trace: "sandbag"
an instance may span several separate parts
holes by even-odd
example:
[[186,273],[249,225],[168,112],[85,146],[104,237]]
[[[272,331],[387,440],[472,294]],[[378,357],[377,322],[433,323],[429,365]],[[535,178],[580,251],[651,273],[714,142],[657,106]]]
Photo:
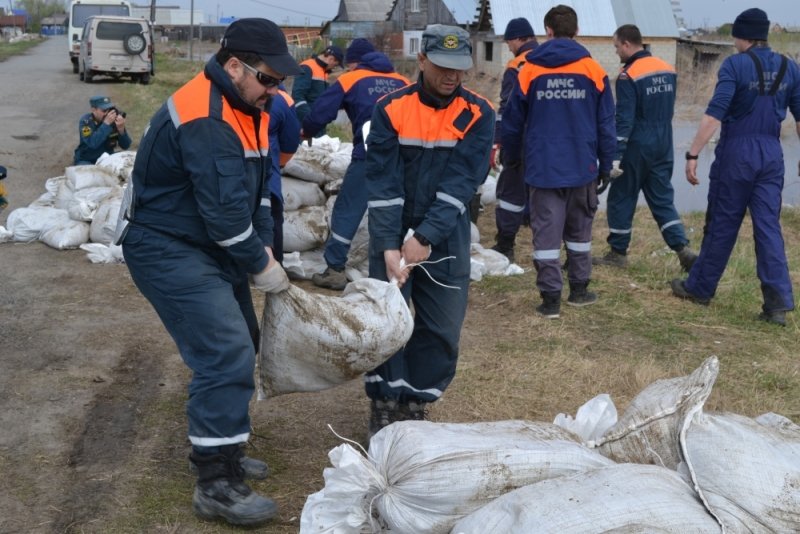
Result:
[[504,495],[456,523],[452,530],[453,534],[567,533],[572,534],[593,534],[602,532],[637,533],[709,533],[720,532],[719,525],[703,506],[689,485],[675,472],[656,466],[629,464],[619,464],[532,484]]
[[14,241],[23,242],[29,242],[39,239],[42,233],[56,226],[67,223],[70,219],[69,215],[67,211],[50,207],[38,206],[32,207],[18,208],[10,213],[6,222],[8,230],[12,232]]
[[600,394],[588,401],[578,409],[574,418],[567,414],[559,413],[554,420],[554,424],[572,432],[580,437],[584,442],[591,446],[617,423],[618,417],[616,407],[608,394]]
[[73,192],[66,181],[62,186],[57,197],[55,206],[62,209],[66,209],[72,219],[78,221],[90,222],[94,217],[100,205],[103,201],[113,190],[113,188],[104,186],[98,187],[87,187]]
[[486,206],[497,203],[496,194],[497,178],[494,174],[489,174],[484,182],[479,189],[481,197],[480,198],[480,202],[482,206]]
[[543,480],[609,465],[614,463],[576,442],[577,437],[554,425],[523,421],[484,422],[459,424],[422,421],[401,421],[383,428],[371,439],[367,459],[345,444],[328,454],[335,468],[325,470],[325,488],[308,498],[301,517],[301,532],[354,533],[376,531],[385,528],[396,534],[447,533],[458,520],[513,489]]
[[91,263],[97,263],[112,264],[115,263],[125,263],[122,251],[122,247],[114,244],[106,245],[99,243],[83,243],[79,248],[87,252],[87,257]]
[[104,171],[118,180],[118,185],[128,182],[130,179],[134,164],[136,155],[136,151],[122,151],[110,154],[105,153],[100,156],[94,165]]
[[510,262],[506,256],[492,249],[487,249],[478,243],[471,243],[470,248],[470,264],[471,266],[470,279],[474,281],[479,281],[485,276],[510,276],[524,273],[523,269],[517,265]]
[[711,513],[716,517],[727,532],[800,532],[800,428],[786,419],[782,422],[774,417],[762,418],[765,424],[741,415],[697,412],[681,440],[684,456],[697,491]]
[[303,252],[295,252],[285,253],[282,264],[290,279],[297,279],[310,280],[316,274],[324,272],[327,266],[323,256],[324,252],[322,248]]
[[[349,164],[349,154],[352,150],[352,143],[344,146],[338,139],[324,136],[314,139],[311,147],[302,142],[296,152],[283,169],[284,174],[303,180],[323,185],[332,180],[343,178],[347,165],[342,163],[345,156]],[[337,154],[341,150],[343,154]]]
[[292,211],[308,206],[317,206],[325,204],[325,195],[318,185],[312,182],[305,181],[285,176],[281,177],[281,185],[284,203],[283,205],[284,211]]
[[96,211],[91,223],[90,232],[90,240],[95,243],[99,243],[107,245],[111,244],[114,238],[118,217],[122,201],[122,189],[118,186],[113,189],[111,193],[104,198]]
[[293,285],[285,292],[266,295],[261,331],[260,368],[261,389],[260,398],[300,391],[316,391],[332,387],[357,377],[383,363],[406,344],[413,330],[413,317],[396,284],[365,278],[348,284],[340,297],[307,292]]
[[88,241],[90,225],[86,222],[71,219],[55,225],[42,232],[39,239],[50,247],[60,250],[73,249],[77,248]]
[[81,165],[66,167],[65,174],[71,188],[74,191],[88,187],[109,187],[119,185],[119,180],[110,174],[105,170],[93,165]]
[[603,435],[596,444],[602,454],[620,463],[626,462],[658,465],[676,470],[682,459],[680,435],[689,423],[694,413],[701,410],[710,393],[719,371],[718,358],[711,356],[689,376],[659,380],[649,385],[636,396],[616,424]]
[[297,210],[284,212],[284,220],[283,231],[285,252],[302,252],[321,247],[328,238],[328,214],[323,206],[312,206]]

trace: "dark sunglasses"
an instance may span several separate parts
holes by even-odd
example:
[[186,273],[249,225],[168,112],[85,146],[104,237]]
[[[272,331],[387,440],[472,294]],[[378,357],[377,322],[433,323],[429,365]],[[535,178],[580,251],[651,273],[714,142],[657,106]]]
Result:
[[255,76],[258,82],[266,88],[270,88],[275,87],[282,83],[286,77],[278,78],[273,77],[262,72],[255,68],[240,60],[243,66]]

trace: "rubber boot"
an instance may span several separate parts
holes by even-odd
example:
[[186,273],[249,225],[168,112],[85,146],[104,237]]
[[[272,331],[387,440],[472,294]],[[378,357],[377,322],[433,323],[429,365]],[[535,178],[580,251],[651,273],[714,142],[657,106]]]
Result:
[[541,292],[543,303],[536,307],[536,312],[540,315],[548,319],[556,319],[560,317],[560,312],[561,292]]
[[205,455],[192,452],[189,459],[198,467],[198,477],[193,496],[193,507],[195,514],[204,519],[216,519],[221,518],[234,525],[251,526],[263,524],[277,514],[277,506],[273,501],[258,494],[244,483],[244,473],[240,460],[241,451],[238,444],[222,446],[219,454]]
[[[245,456],[243,451],[240,447],[239,461],[243,471],[245,479],[258,480],[262,480],[267,478],[269,473],[268,465],[264,462],[256,459]],[[190,460],[190,473],[195,476],[198,476],[199,472],[196,464]]]
[[515,259],[514,251],[515,241],[515,236],[502,235],[498,233],[496,236],[496,244],[490,248],[506,256],[512,264]]
[[589,282],[570,282],[570,294],[567,300],[568,305],[580,307],[594,304],[597,300],[597,295],[593,292],[588,291],[587,289]]

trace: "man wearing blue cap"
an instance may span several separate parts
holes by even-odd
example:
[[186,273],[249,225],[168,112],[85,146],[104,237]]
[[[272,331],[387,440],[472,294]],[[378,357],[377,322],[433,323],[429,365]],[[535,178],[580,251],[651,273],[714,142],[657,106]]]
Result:
[[[319,54],[300,63],[301,74],[294,78],[291,95],[295,102],[295,109],[298,119],[301,123],[305,117],[310,111],[315,101],[329,86],[327,79],[332,69],[343,66],[344,52],[337,46],[328,46]],[[317,133],[319,137],[324,134],[324,129]]]
[[352,125],[353,145],[352,158],[344,177],[341,189],[333,207],[330,226],[331,234],[325,246],[324,258],[327,265],[326,271],[313,275],[312,281],[317,286],[338,290],[344,289],[347,283],[345,268],[351,242],[367,209],[367,194],[364,162],[365,156],[362,127],[371,118],[374,107],[379,98],[409,84],[408,79],[395,72],[390,60],[384,54],[377,52],[367,39],[354,39],[345,52],[345,61],[349,70],[343,74],[317,99],[310,112],[303,120],[302,135],[308,139],[325,128],[326,124],[335,119],[339,109],[344,109]]
[[107,96],[98,95],[91,98],[90,103],[91,111],[80,118],[79,123],[79,144],[74,153],[73,165],[93,165],[103,153],[113,153],[118,145],[124,150],[130,148],[131,140],[126,130],[125,124],[126,118],[125,114],[120,112]]
[[[413,332],[405,347],[380,366],[365,376],[366,392],[371,401],[369,432],[373,434],[394,421],[425,419],[426,405],[439,399],[455,375],[458,356],[460,333],[467,307],[470,269],[470,216],[468,204],[485,177],[492,143],[495,115],[490,102],[461,85],[464,73],[473,66],[472,48],[467,31],[454,26],[432,25],[424,29],[418,62],[420,74],[417,82],[387,95],[376,104],[367,141],[366,167],[369,196],[369,275],[385,281],[396,279],[404,296],[412,301],[415,312]],[[430,260],[423,268],[415,265]]]
[[780,141],[781,124],[789,108],[795,119],[797,132],[800,137],[800,69],[794,61],[772,51],[768,45],[769,21],[763,9],[751,8],[738,15],[732,27],[735,48],[740,53],[727,57],[720,68],[714,94],[701,121],[698,131],[686,155],[686,177],[692,185],[698,185],[697,162],[701,152],[721,124],[721,131],[709,175],[708,206],[700,254],[685,280],[674,279],[671,284],[673,295],[707,306],[716,290],[738,236],[739,229],[747,209],[752,219],[758,277],[761,283],[763,306],[759,318],[769,323],[786,326],[785,312],[795,309],[780,220],[785,169]]
[[122,245],[125,262],[137,287],[152,304],[192,372],[187,407],[189,440],[192,446],[190,459],[198,475],[193,498],[194,513],[205,519],[221,518],[236,525],[258,525],[277,514],[275,502],[254,492],[244,482],[245,478],[264,478],[267,474],[267,464],[244,456],[241,446],[250,439],[249,403],[253,395],[255,358],[260,339],[258,320],[253,307],[249,278],[260,292],[276,293],[289,288],[287,276],[275,258],[270,186],[271,166],[267,115],[263,108],[286,76],[299,73],[299,67],[289,53],[284,35],[277,25],[263,18],[236,19],[226,30],[219,50],[207,63],[204,70],[172,94],[152,118],[140,145],[121,211],[123,217],[115,241]]
[[523,165],[502,161],[502,153],[500,142],[500,128],[503,115],[509,97],[516,81],[519,70],[525,62],[525,56],[538,45],[532,26],[525,18],[516,18],[509,21],[504,35],[504,39],[510,51],[514,56],[506,65],[501,84],[500,99],[495,130],[495,144],[493,148],[491,161],[493,168],[498,168],[502,163],[502,169],[497,181],[496,194],[497,201],[495,216],[497,230],[496,244],[491,248],[505,255],[512,263],[515,259],[514,250],[516,236],[528,210],[527,189],[523,176]]

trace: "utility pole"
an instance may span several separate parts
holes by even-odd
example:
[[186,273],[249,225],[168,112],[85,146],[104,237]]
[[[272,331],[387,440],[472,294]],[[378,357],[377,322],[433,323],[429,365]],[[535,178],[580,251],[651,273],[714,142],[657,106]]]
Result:
[[150,19],[151,23],[155,23],[156,13],[156,0],[151,0],[150,9]]
[[191,0],[190,7],[190,24],[189,47],[189,58],[190,62],[193,61],[193,46],[194,24],[194,0]]

